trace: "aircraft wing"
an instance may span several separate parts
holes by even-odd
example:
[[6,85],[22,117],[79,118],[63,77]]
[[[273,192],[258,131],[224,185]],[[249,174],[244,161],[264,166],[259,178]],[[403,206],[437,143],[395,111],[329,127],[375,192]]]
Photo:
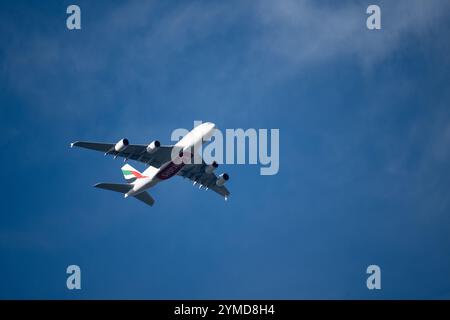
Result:
[[160,146],[157,150],[150,154],[146,150],[146,145],[129,144],[126,149],[120,152],[115,151],[114,146],[116,145],[113,143],[102,143],[92,142],[78,141],[71,144],[71,147],[79,147],[103,152],[105,155],[110,154],[116,157],[122,157],[126,159],[130,159],[138,161],[159,168],[163,164],[171,160],[172,150],[174,146]]
[[208,166],[206,164],[203,160],[201,164],[186,164],[177,174],[183,177],[187,178],[200,184],[214,191],[225,198],[229,196],[230,194],[229,190],[224,186],[217,186],[216,182],[218,178],[215,173],[206,173],[204,169]]

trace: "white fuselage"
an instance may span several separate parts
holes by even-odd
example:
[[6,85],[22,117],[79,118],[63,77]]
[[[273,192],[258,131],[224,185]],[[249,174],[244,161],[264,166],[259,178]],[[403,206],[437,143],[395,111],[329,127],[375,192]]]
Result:
[[[144,178],[137,179],[132,183],[133,188],[125,194],[125,197],[134,196],[152,187],[161,181],[169,179],[178,173],[178,171],[182,169],[185,164],[183,161],[174,161],[179,159],[173,159],[161,165],[160,168],[150,167],[143,172]],[[188,153],[192,150],[196,150],[206,140],[210,138],[214,132],[215,124],[210,122],[206,122],[196,127],[187,134],[179,141],[174,146],[175,150],[180,150],[184,153]]]

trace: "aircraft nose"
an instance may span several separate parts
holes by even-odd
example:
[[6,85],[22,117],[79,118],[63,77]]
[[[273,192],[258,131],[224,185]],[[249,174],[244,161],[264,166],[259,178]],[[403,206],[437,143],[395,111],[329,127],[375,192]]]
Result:
[[210,123],[209,131],[208,129],[210,135],[214,134],[215,128],[216,130],[216,125],[214,123]]
[[209,123],[204,123],[204,129],[203,134],[205,139],[209,139],[214,133],[214,129],[216,129],[216,127],[214,123],[208,122]]
[[216,129],[216,125],[214,123],[210,122],[208,124],[208,128],[209,130],[213,130]]

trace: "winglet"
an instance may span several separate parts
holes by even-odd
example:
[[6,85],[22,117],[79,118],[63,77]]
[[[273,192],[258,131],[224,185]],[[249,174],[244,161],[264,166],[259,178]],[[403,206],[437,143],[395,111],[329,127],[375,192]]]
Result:
[[78,146],[80,142],[81,141],[77,141],[70,143],[70,147],[73,148],[74,146]]

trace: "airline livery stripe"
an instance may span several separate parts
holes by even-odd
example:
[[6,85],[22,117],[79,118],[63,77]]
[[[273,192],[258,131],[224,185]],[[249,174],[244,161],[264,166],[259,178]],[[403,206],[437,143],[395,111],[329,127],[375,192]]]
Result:
[[140,173],[136,171],[122,170],[123,174],[126,176],[131,176],[131,175],[136,177],[137,178],[143,178],[147,177],[140,174]]

